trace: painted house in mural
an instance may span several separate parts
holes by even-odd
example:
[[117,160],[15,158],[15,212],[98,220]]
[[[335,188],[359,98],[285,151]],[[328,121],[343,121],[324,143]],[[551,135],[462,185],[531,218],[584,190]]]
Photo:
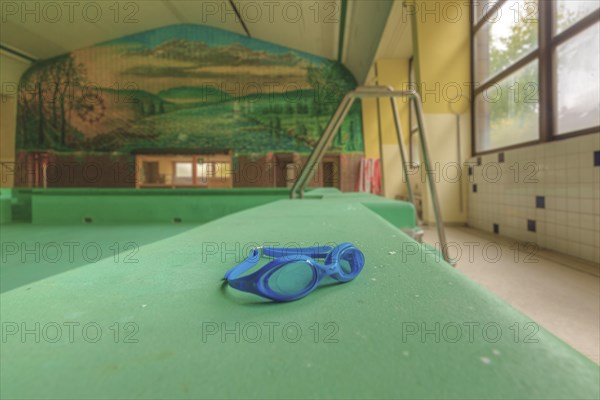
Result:
[[[345,93],[356,86],[355,79],[341,64],[311,55],[218,29],[194,25],[176,25],[126,37],[36,63],[24,74],[20,86],[17,129],[18,185],[58,187],[88,186],[105,187],[257,187],[290,186]],[[363,151],[363,140],[360,105],[356,104],[342,125],[313,183],[353,190],[359,161]],[[340,180],[342,169],[346,178]]]

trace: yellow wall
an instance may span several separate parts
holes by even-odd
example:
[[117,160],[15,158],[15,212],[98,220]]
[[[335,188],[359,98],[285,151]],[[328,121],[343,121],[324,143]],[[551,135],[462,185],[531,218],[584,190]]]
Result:
[[[395,89],[400,90],[407,88],[409,80],[409,59],[381,59],[377,60],[378,80],[378,84],[385,86],[389,85],[394,87]],[[383,144],[397,144],[397,136],[391,106],[389,101],[384,99],[380,99]],[[404,141],[408,141],[408,131],[409,127],[408,120],[408,100],[399,98],[396,100],[399,109],[402,126],[401,125]]]
[[[465,223],[467,216],[466,192],[467,188],[467,169],[463,164],[470,156],[471,147],[469,98],[470,66],[470,15],[469,2],[459,2],[416,0],[412,21],[416,27],[418,69],[419,89],[423,99],[424,116],[430,156],[433,163],[432,168],[438,175],[437,188],[444,220],[448,223]],[[434,223],[433,211],[428,190],[423,189],[423,218],[425,222]],[[461,159],[458,161],[456,116],[451,112],[449,103],[453,103],[453,110],[460,113]],[[460,165],[462,172],[462,183],[454,182],[449,172],[457,170],[452,165]],[[462,191],[462,211],[459,200]],[[463,98],[458,101],[457,94],[462,94]],[[425,183],[421,179],[421,188]],[[446,177],[443,171],[448,171]]]
[[[384,181],[385,197],[392,198],[406,193],[402,179],[402,167],[398,148],[397,135],[390,101],[386,99],[379,99],[384,159]],[[385,86],[390,85],[399,90],[407,88],[409,79],[409,59],[381,59],[376,61],[377,67],[377,84]],[[379,128],[377,110],[377,99],[362,100],[363,118],[363,127],[365,138],[365,156],[369,158],[380,158]],[[408,158],[408,102],[402,99],[396,99],[400,115],[402,132],[404,140],[405,154]]]
[[[463,112],[468,112],[469,108],[468,98],[469,94],[470,70],[470,12],[468,2],[447,1],[448,5],[444,6],[445,1],[417,0],[413,21],[416,20],[418,44],[419,76],[421,80],[420,89],[423,99],[425,113],[449,113],[448,100],[453,100],[457,93],[461,93],[465,98],[455,104],[455,110]],[[460,6],[460,13],[455,9]]]
[[363,129],[365,152],[365,158],[379,158],[379,146],[378,131],[377,110],[376,101],[372,99],[361,99],[363,122]]

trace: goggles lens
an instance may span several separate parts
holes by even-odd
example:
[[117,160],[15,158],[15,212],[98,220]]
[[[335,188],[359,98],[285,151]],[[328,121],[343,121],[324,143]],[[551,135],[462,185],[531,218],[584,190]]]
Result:
[[345,274],[350,274],[361,268],[364,263],[364,258],[361,252],[356,249],[351,248],[344,251],[340,254],[339,261],[340,266],[342,270]]
[[305,261],[296,261],[284,265],[271,274],[268,281],[269,288],[278,294],[283,295],[291,295],[302,291],[310,286],[314,278],[315,273],[312,267]]
[[352,272],[352,267],[353,257],[351,253],[351,251],[345,251],[341,256],[339,262],[340,266],[344,273],[349,274]]

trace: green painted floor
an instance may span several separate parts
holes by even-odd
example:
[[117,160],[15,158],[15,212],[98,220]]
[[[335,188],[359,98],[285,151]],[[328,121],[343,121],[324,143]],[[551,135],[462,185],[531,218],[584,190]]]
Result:
[[[363,204],[365,196],[331,196],[323,199],[283,200],[237,213],[196,227],[180,225],[67,226],[3,225],[2,243],[23,241],[46,243],[71,241],[96,242],[103,248],[115,243],[139,242],[139,251],[133,255],[124,251],[89,264],[81,252],[76,262],[36,263],[12,254],[2,264],[2,290],[0,308],[2,331],[0,396],[4,398],[296,398],[473,398],[552,399],[599,398],[600,368],[527,318],[437,258],[437,254],[415,251],[415,244],[395,226]],[[367,261],[362,274],[349,284],[324,286],[300,301],[276,305],[220,285],[225,271],[246,255],[244,250],[254,244],[309,245],[352,241],[364,251]]]

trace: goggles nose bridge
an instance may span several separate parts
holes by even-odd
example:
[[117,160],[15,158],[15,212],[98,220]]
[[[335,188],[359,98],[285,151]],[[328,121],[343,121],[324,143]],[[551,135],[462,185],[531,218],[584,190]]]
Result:
[[336,264],[332,264],[313,262],[309,262],[309,264],[329,277],[337,272]]

